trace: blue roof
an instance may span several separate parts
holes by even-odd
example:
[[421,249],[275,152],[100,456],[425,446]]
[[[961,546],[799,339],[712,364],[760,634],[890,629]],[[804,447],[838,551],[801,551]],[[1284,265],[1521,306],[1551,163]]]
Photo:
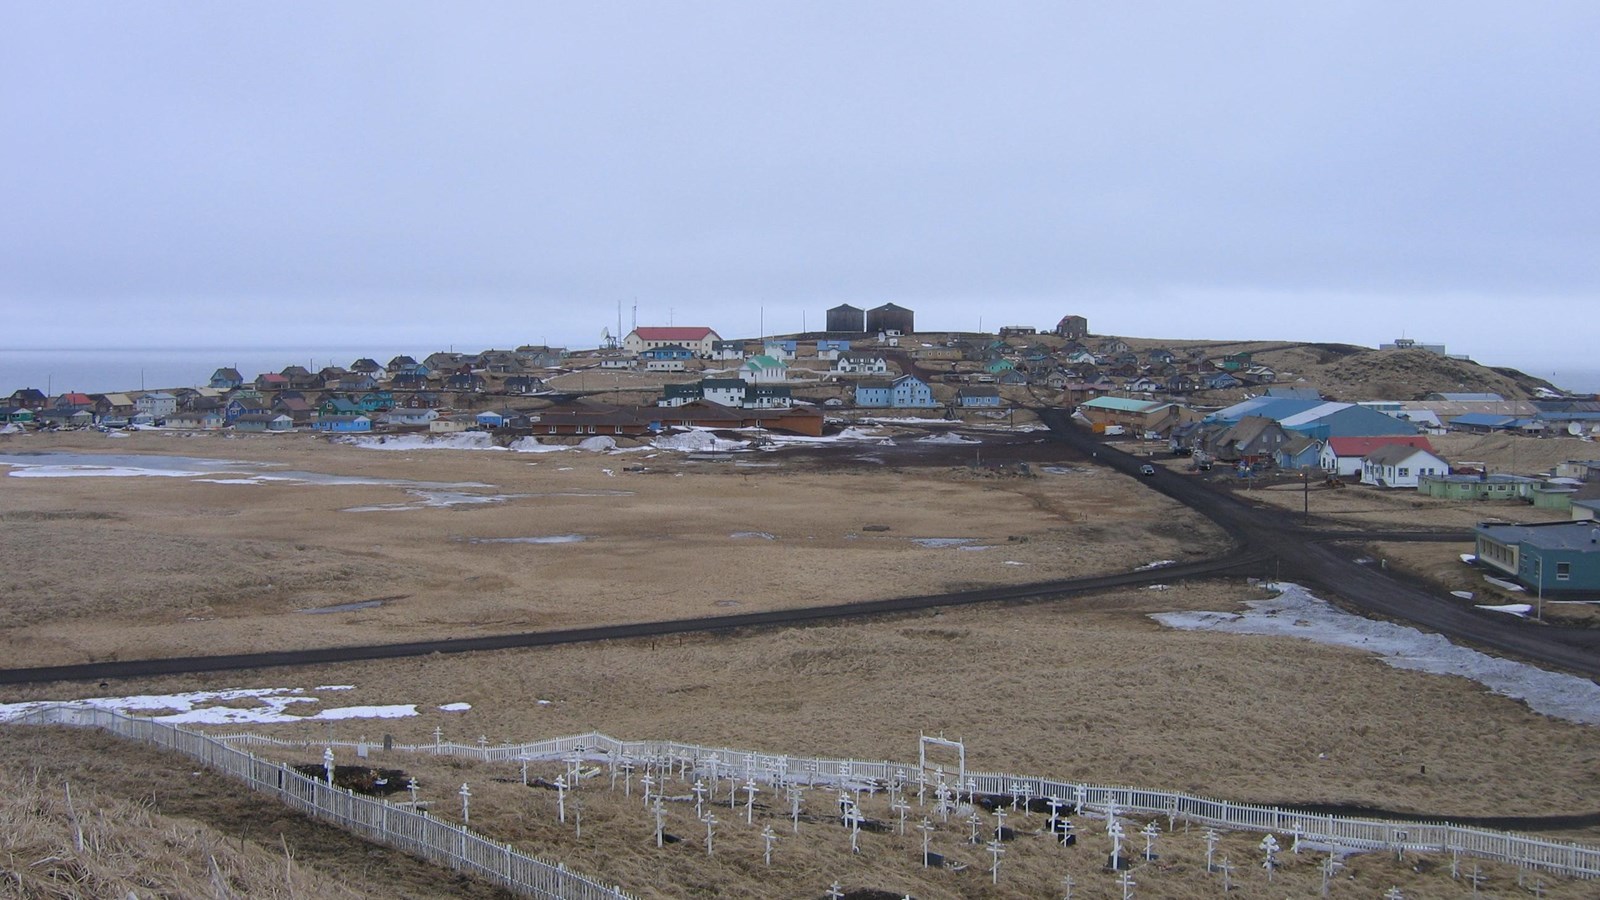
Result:
[[1275,420],[1279,420],[1293,416],[1324,404],[1323,400],[1316,400],[1274,397],[1257,397],[1220,410],[1207,417],[1208,421],[1222,421],[1235,422],[1248,416],[1259,416]]
[[1460,424],[1494,428],[1500,428],[1507,427],[1514,421],[1513,417],[1486,413],[1469,413],[1454,417],[1450,420],[1452,424]]

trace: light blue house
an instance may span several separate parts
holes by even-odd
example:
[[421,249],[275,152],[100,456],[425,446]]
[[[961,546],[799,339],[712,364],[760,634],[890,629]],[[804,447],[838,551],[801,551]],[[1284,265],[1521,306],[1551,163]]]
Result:
[[962,387],[958,392],[958,403],[963,408],[998,408],[1001,404],[1000,394],[997,388],[985,386]]
[[370,432],[371,428],[371,419],[364,415],[332,415],[319,417],[311,423],[313,429],[320,432],[343,433]]
[[694,358],[694,352],[680,345],[671,344],[644,350],[639,353],[639,358],[646,360],[689,360]]
[[840,339],[818,339],[817,344],[817,358],[827,360],[836,360],[841,353],[849,352],[851,347],[851,341]]
[[903,375],[892,383],[891,406],[895,408],[930,408],[936,406],[930,386],[913,375]]
[[855,405],[864,408],[889,408],[892,404],[894,387],[893,382],[885,379],[872,379],[860,381],[855,384]]

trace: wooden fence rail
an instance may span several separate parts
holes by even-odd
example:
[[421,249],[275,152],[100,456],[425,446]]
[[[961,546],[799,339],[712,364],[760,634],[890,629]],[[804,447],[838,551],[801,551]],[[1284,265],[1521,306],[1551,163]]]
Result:
[[[1057,797],[1083,812],[1103,814],[1112,805],[1119,811],[1226,829],[1296,835],[1304,842],[1362,851],[1455,853],[1575,878],[1600,878],[1600,847],[1548,840],[1516,833],[1437,822],[1392,821],[1317,814],[1169,792],[970,771],[963,777],[979,793],[1010,797],[1015,785],[1031,798]],[[887,783],[894,781],[913,786],[919,774],[918,764],[801,757],[656,740],[624,741],[596,732],[520,744],[495,746],[458,744],[451,742],[398,746],[394,750],[464,757],[490,762],[581,758],[615,765],[627,760],[638,764],[675,765],[703,775],[711,773],[765,782],[790,781],[814,784]],[[219,736],[221,742],[321,748],[326,742],[287,741],[247,734]],[[358,747],[357,742],[334,742],[333,746]]]
[[285,804],[309,816],[437,864],[464,871],[518,893],[539,898],[569,898],[573,900],[632,900],[632,895],[556,864],[533,857],[465,828],[380,799],[365,797],[307,776],[282,763],[273,763],[231,745],[242,742],[301,745],[267,739],[221,739],[180,727],[110,711],[63,705],[39,707],[17,723],[100,728],[125,738],[141,741],[185,754],[226,775],[244,781],[257,790],[275,795]]

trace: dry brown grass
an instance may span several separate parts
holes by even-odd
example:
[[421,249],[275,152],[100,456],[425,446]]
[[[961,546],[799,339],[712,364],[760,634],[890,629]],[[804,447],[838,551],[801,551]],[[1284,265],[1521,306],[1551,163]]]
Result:
[[1296,481],[1260,484],[1241,494],[1247,501],[1299,513],[1308,501],[1313,524],[1330,526],[1338,529],[1357,528],[1408,530],[1420,528],[1451,528],[1468,531],[1479,522],[1492,518],[1521,522],[1563,521],[1570,517],[1566,511],[1536,508],[1521,500],[1471,501],[1436,499],[1409,489],[1387,489],[1351,484],[1335,489],[1314,481],[1307,496],[1301,482]]
[[[1030,478],[974,478],[964,469],[787,467],[782,453],[760,457],[761,467],[690,463],[675,455],[520,454],[458,451],[376,452],[304,437],[256,440],[143,434],[114,443],[80,436],[29,436],[26,449],[85,447],[274,461],[293,469],[366,477],[487,483],[516,498],[498,505],[365,513],[344,510],[411,499],[395,486],[228,485],[169,478],[0,479],[0,499],[8,513],[0,553],[29,576],[8,580],[0,597],[0,641],[13,665],[392,641],[675,618],[927,593],[1130,569],[1153,560],[1207,552],[1214,529],[1193,514],[1113,473],[1093,471]],[[579,533],[586,541],[555,546],[470,541]],[[918,546],[920,537],[963,537],[993,547],[979,552]],[[376,609],[311,616],[297,610],[389,597]],[[650,467],[647,475],[623,471],[636,462]],[[887,532],[864,532],[867,523],[890,526]]]
[[[130,799],[92,786],[98,779],[55,770],[46,773],[10,752],[0,774],[0,896],[28,898],[157,897],[357,898],[363,894],[346,886],[336,873],[315,871],[297,863],[281,849],[235,840],[203,821],[161,814],[149,799]],[[183,768],[183,761],[174,756],[150,761],[163,768]]]

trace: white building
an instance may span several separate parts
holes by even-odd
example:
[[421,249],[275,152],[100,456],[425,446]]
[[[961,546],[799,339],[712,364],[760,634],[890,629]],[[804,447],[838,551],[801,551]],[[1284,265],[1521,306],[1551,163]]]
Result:
[[1447,475],[1451,473],[1448,463],[1428,450],[1397,444],[1378,448],[1364,458],[1361,475],[1361,483],[1376,486],[1395,488],[1407,487],[1416,489],[1420,475]]
[[640,327],[635,329],[624,338],[623,347],[636,354],[646,350],[675,345],[682,346],[694,352],[698,358],[711,358],[713,351],[713,344],[722,341],[716,332],[709,327],[690,326],[686,327]]

